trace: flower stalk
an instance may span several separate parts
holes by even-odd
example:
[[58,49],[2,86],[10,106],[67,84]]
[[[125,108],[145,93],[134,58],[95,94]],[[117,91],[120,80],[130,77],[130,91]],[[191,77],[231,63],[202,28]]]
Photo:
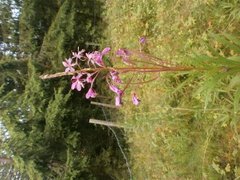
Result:
[[[40,75],[40,79],[48,79],[61,77],[66,76],[72,76],[71,83],[71,89],[79,91],[86,87],[90,87],[89,88],[85,97],[88,99],[97,97],[98,94],[94,88],[95,81],[100,73],[107,73],[106,81],[111,91],[115,92],[115,105],[119,107],[124,103],[122,99],[125,93],[126,89],[132,85],[137,85],[146,83],[150,83],[158,78],[158,76],[151,78],[147,80],[139,80],[139,77],[137,82],[133,82],[134,77],[145,74],[169,72],[191,71],[195,69],[193,67],[181,66],[176,65],[164,60],[155,57],[140,51],[124,49],[119,49],[111,59],[109,56],[109,52],[112,50],[108,47],[100,51],[96,51],[87,53],[83,50],[75,52],[72,52],[72,56],[64,61],[63,60],[63,65],[66,71],[53,74]],[[134,105],[139,105],[141,101],[137,96],[136,92],[133,92],[131,100]],[[132,77],[124,82],[121,76],[127,73],[132,74]],[[89,67],[85,68],[81,68],[80,63],[84,62]],[[121,68],[113,64],[121,64],[116,60],[120,60],[122,63]],[[142,45],[145,43],[145,39],[141,39],[140,45]],[[106,59],[106,55],[108,58]]]

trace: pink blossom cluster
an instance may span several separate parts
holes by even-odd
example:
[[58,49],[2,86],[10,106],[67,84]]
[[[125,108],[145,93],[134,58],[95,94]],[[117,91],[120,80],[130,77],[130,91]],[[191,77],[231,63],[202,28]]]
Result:
[[[126,92],[126,89],[131,85],[136,86],[140,84],[148,83],[159,79],[159,73],[172,72],[188,72],[196,69],[190,66],[182,66],[154,56],[145,52],[147,49],[147,41],[146,37],[140,37],[139,42],[140,46],[138,50],[120,49],[110,55],[111,50],[108,46],[101,51],[85,52],[85,50],[79,50],[76,52],[72,52],[72,56],[64,61],[63,65],[65,68],[65,72],[61,72],[53,74],[48,74],[40,76],[43,79],[47,79],[59,77],[69,75],[73,75],[71,82],[71,89],[74,90],[80,91],[85,88],[89,88],[85,96],[88,99],[97,97],[97,93],[94,88],[94,83],[96,79],[101,72],[104,72],[104,76],[106,77],[106,81],[109,88],[115,95],[115,105],[120,107],[123,103],[123,97]],[[131,100],[134,105],[139,105],[140,101],[135,92],[133,92]],[[119,67],[113,65],[116,59],[120,59],[123,64]],[[124,78],[124,80],[128,82],[123,82],[122,75],[130,72],[131,76],[127,76],[128,79]],[[148,76],[145,74],[152,74]]]
[[[120,90],[119,86],[122,82],[120,76],[120,72],[112,67],[108,67],[104,62],[104,56],[106,56],[110,53],[111,49],[107,47],[101,51],[96,51],[87,53],[83,50],[75,52],[72,52],[72,57],[69,58],[62,62],[66,73],[70,72],[72,73],[76,73],[71,79],[71,89],[74,90],[80,91],[87,86],[90,87],[87,92],[85,96],[87,99],[92,98],[96,98],[97,94],[93,87],[95,80],[101,71],[108,71],[107,80],[108,85],[110,90],[115,93],[115,106],[122,106],[122,99],[125,90]],[[127,65],[131,65],[131,62],[129,60],[130,52],[124,49],[120,49],[116,52],[116,56],[121,58],[123,62]],[[132,101],[134,105],[139,105],[140,101],[135,92],[132,95]],[[85,62],[89,68],[81,68],[80,65],[81,62]]]

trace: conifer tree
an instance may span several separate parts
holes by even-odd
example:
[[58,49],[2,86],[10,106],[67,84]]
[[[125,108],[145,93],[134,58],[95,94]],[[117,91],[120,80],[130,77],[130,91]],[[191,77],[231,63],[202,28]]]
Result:
[[69,87],[69,78],[56,79],[45,81],[40,80],[39,75],[50,71],[63,70],[62,62],[76,47],[85,48],[85,41],[97,41],[100,31],[98,31],[95,22],[97,18],[92,11],[94,2],[85,0],[81,1],[75,0],[56,1],[40,0],[24,0],[22,6],[20,16],[20,55],[17,59],[11,59],[7,55],[3,55],[5,60],[0,64],[0,73],[5,75],[0,78],[3,83],[1,90],[0,99],[1,105],[0,109],[1,113],[0,119],[3,125],[6,137],[3,142],[3,149],[7,151],[7,155],[13,159],[14,167],[31,179],[56,179],[60,177],[64,179],[90,179],[94,178],[111,179],[114,177],[124,177],[124,167],[122,164],[121,154],[116,149],[116,143],[112,136],[104,129],[90,125],[87,120],[93,116],[101,118],[102,114],[101,110],[91,106],[82,93],[71,91]]
[[21,13],[20,24],[20,47],[22,52],[26,54],[31,55],[38,52],[41,46],[45,33],[47,33],[49,27],[56,13],[58,8],[56,0],[24,0],[22,9]]
[[0,2],[0,17],[1,21],[0,26],[0,48],[1,52],[0,55],[0,59],[4,54],[8,53],[6,54],[16,57],[20,55],[19,52],[19,15],[22,1],[18,0],[3,0],[1,1]]

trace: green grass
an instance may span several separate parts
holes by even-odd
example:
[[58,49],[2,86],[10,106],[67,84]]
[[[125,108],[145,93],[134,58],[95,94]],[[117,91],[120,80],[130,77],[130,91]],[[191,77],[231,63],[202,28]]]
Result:
[[130,97],[125,97],[125,105],[120,110],[123,116],[118,120],[125,124],[126,135],[130,148],[130,156],[134,179],[238,179],[240,175],[240,137],[237,133],[240,131],[239,118],[240,83],[239,79],[240,33],[240,3],[236,0],[227,0],[223,1],[211,0],[132,0],[125,1],[118,0],[107,0],[104,15],[107,25],[105,35],[107,40],[105,44],[109,45],[115,50],[122,47],[133,49],[139,49],[138,38],[144,36],[148,39],[144,51],[150,54],[173,62],[207,68],[207,72],[195,72],[188,74],[178,73],[162,74],[157,81],[148,84],[133,86],[129,91],[136,91],[142,101],[140,106],[134,107],[130,102]]

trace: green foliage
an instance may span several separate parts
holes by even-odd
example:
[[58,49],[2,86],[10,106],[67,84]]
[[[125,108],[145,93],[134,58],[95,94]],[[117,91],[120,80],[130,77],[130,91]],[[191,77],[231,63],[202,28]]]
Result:
[[[39,57],[42,64],[46,64],[45,68],[50,69],[55,72],[62,70],[62,60],[67,57],[72,50],[76,50],[77,48],[81,49],[86,47],[86,42],[97,42],[100,36],[101,32],[101,28],[98,27],[96,22],[100,20],[99,14],[96,14],[96,10],[101,4],[97,1],[80,1],[74,0],[72,1],[64,1],[59,10],[55,18],[50,27],[48,32],[44,38]],[[47,64],[50,62],[52,64]]]
[[[0,57],[1,60],[7,51],[8,56],[15,57],[20,55],[19,52],[19,22],[18,15],[16,15],[17,10],[18,11],[19,11],[21,6],[21,2],[17,0],[2,0],[0,3],[0,17],[1,21],[0,28],[0,50],[1,48]],[[14,6],[15,12],[14,10],[15,13],[13,13],[12,9]]]
[[70,96],[70,93],[69,93],[65,95],[62,93],[63,89],[58,89],[58,91],[54,93],[55,95],[55,97],[51,100],[50,101],[47,108],[48,109],[46,115],[45,113],[46,124],[45,131],[46,131],[45,135],[47,136],[49,135],[54,136],[51,138],[59,138],[60,136],[61,131],[63,130],[61,126],[61,123],[64,117],[67,112],[66,104]]
[[56,0],[51,1],[45,0],[24,0],[22,9],[21,13],[20,24],[20,45],[21,51],[25,53],[26,54],[30,55],[39,51],[40,48],[44,37],[47,32],[49,27],[51,24],[52,20],[55,16],[57,11],[57,4]]
[[[240,48],[240,40],[238,36],[231,35],[226,33],[222,34],[224,35],[211,34],[213,41],[218,44],[218,48],[214,48],[209,45],[209,51],[210,55],[197,55],[191,58],[191,64],[195,66],[200,71],[199,76],[203,76],[202,78],[206,81],[201,84],[199,88],[194,95],[201,94],[205,99],[205,110],[209,102],[213,102],[217,98],[221,92],[215,89],[221,89],[226,92],[233,95],[234,107],[234,112],[237,113],[237,105],[239,100],[236,95],[238,91],[239,86],[236,86],[240,64],[240,60],[238,56]],[[223,83],[229,83],[226,89],[221,87]],[[213,98],[210,97],[213,95]]]
[[[35,72],[37,71],[32,61],[29,61],[28,66],[28,73],[29,79],[28,77],[28,82],[25,87],[24,98],[24,100],[23,101],[26,107],[29,106],[31,113],[32,111],[33,117],[39,117],[43,116],[39,114],[43,113],[42,112],[43,107],[45,107],[47,102],[46,103],[47,94],[44,84],[39,78],[39,75]],[[40,102],[42,103],[39,103]]]
[[[115,144],[114,139],[112,139],[104,129],[93,127],[88,123],[88,119],[95,114],[99,116],[99,109],[93,110],[89,103],[80,96],[82,94],[70,92],[65,80],[55,80],[48,82],[41,81],[38,77],[37,69],[31,60],[28,65],[29,74],[29,78],[23,95],[17,98],[17,103],[9,109],[5,110],[4,114],[2,115],[3,123],[8,131],[10,138],[5,142],[5,147],[10,153],[14,155],[15,163],[15,167],[28,175],[32,179],[56,178],[62,176],[67,179],[109,177],[109,175],[123,177],[122,171],[114,168],[121,166],[120,154],[114,149],[109,147]],[[117,160],[113,163],[108,160],[113,157]],[[104,151],[109,151],[106,155]],[[98,170],[101,165],[101,171]]]
[[[0,90],[1,131],[2,143],[1,147],[8,157],[13,157],[15,168],[32,179],[112,179],[116,177],[124,178],[126,173],[122,156],[116,147],[116,141],[107,130],[100,127],[96,127],[88,123],[89,118],[103,118],[101,109],[92,106],[89,101],[85,99],[84,92],[81,93],[70,90],[69,77],[44,81],[39,78],[40,75],[52,71],[63,71],[62,62],[71,52],[71,50],[76,50],[78,46],[81,48],[86,48],[85,42],[98,42],[102,28],[98,27],[100,19],[100,14],[96,11],[101,9],[101,1],[71,1],[67,0],[63,1],[58,0],[54,1],[24,0],[21,10],[19,31],[20,33],[19,56],[11,56],[6,53],[1,57],[0,70],[1,76],[0,80],[2,84]],[[106,91],[102,88],[100,91]]]
[[[190,73],[166,74],[159,75],[159,79],[152,84],[135,86],[131,91],[135,91],[141,99],[142,104],[137,108],[127,104],[121,109],[122,116],[118,119],[125,124],[131,154],[133,174],[136,179],[234,179],[239,177],[239,168],[240,164],[239,155],[240,150],[238,145],[239,139],[239,61],[239,1],[235,0],[218,1],[212,0],[186,1],[144,0],[116,1],[108,0],[106,4],[106,20],[109,24],[105,33],[108,38],[105,44],[110,44],[115,49],[123,47],[137,49],[139,36],[145,36],[147,40],[146,50],[157,57],[181,64],[194,66],[197,70]],[[126,97],[125,101],[129,101]]]
[[27,170],[29,178],[31,179],[42,180],[43,174],[37,171],[36,170],[36,165],[33,161],[25,162],[19,157],[15,157],[14,160],[17,167],[18,168],[23,172]]
[[[87,157],[85,156],[78,156],[77,159],[74,155],[74,152],[71,152],[74,150],[68,149],[67,152],[67,159],[66,164],[67,170],[66,170],[64,175],[64,179],[71,179],[80,178],[84,178],[84,176],[80,177],[82,176],[79,177],[79,174],[88,174],[89,172],[88,168],[86,164],[88,163],[87,161]],[[85,176],[85,178],[91,178],[91,176]],[[79,136],[74,136],[74,138],[78,137]]]

